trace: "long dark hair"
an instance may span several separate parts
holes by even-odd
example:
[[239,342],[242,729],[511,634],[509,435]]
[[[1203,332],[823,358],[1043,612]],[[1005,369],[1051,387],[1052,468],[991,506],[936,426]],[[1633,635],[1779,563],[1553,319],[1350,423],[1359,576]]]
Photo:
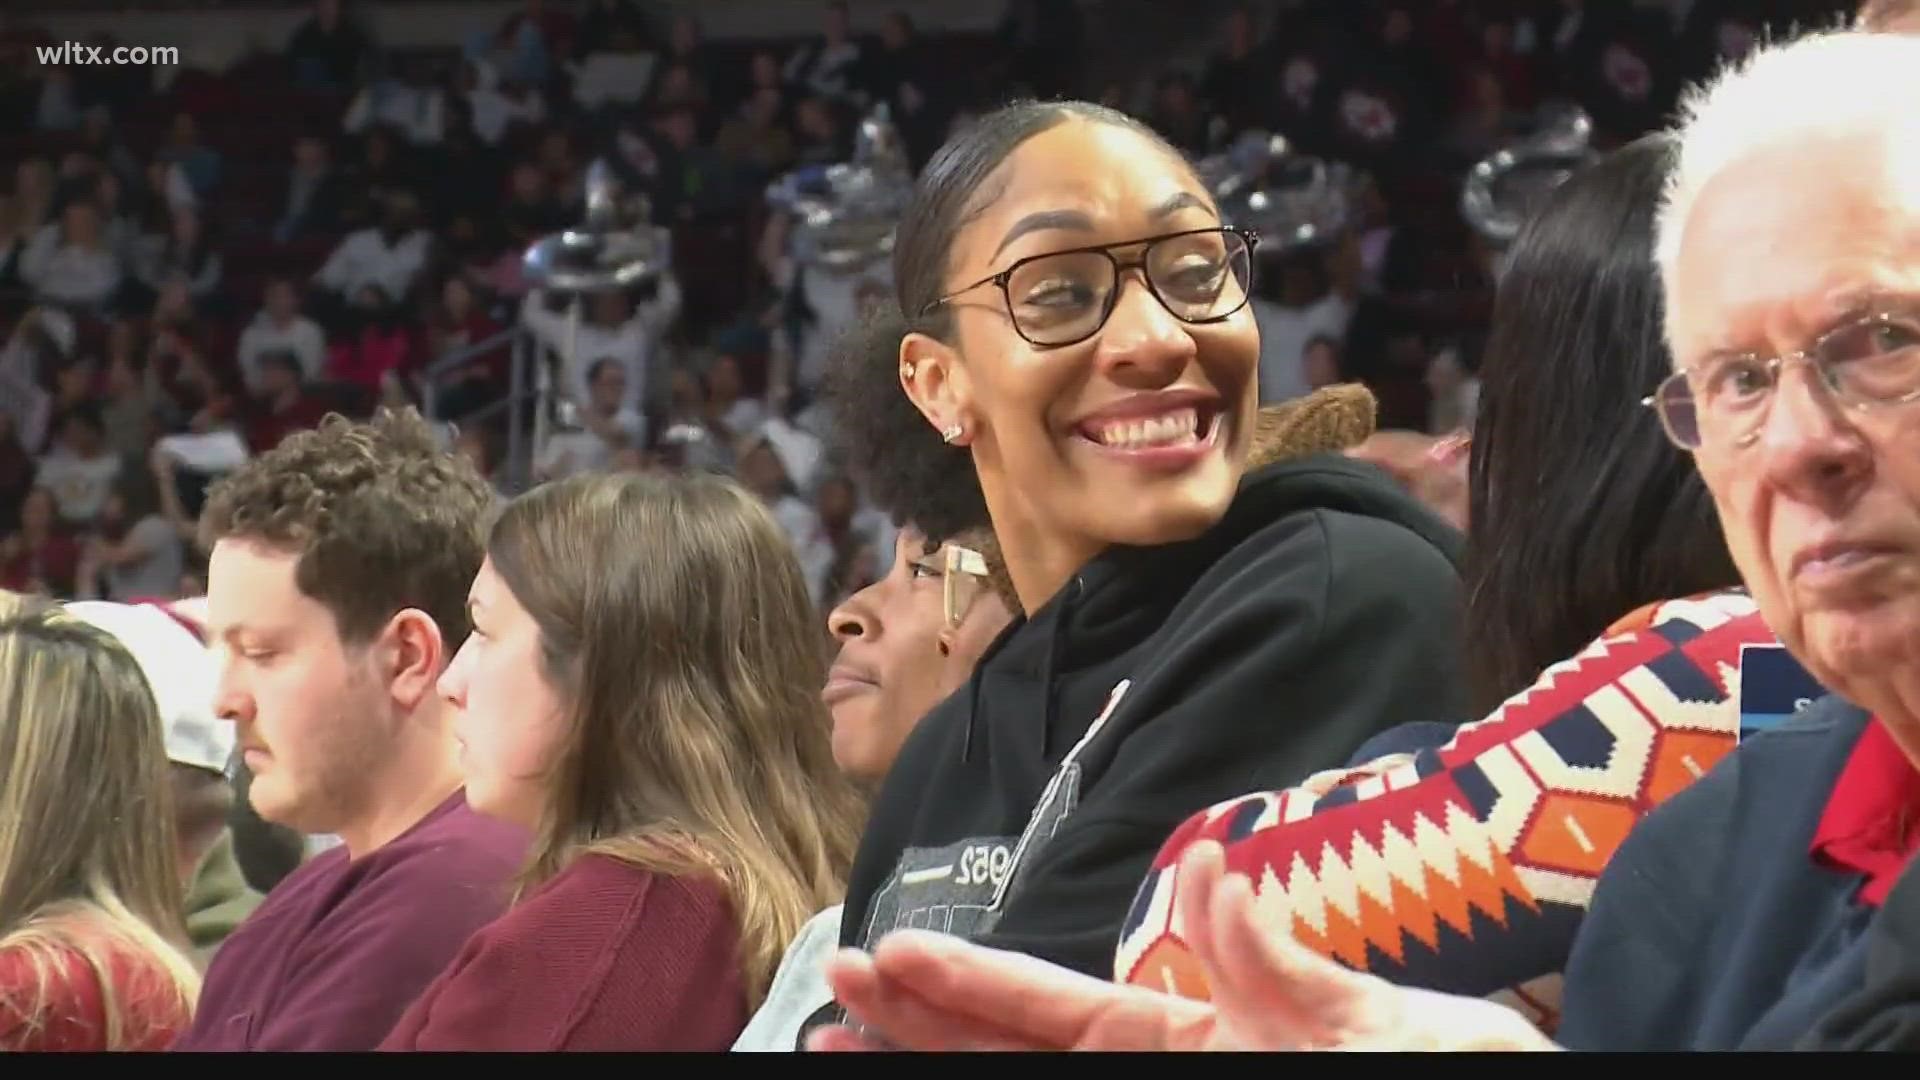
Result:
[[1561,186],[1517,238],[1497,294],[1489,343],[1479,372],[1482,385],[1469,480],[1470,526],[1466,563],[1469,676],[1478,713],[1488,713],[1553,663],[1573,655],[1618,619],[1651,602],[1734,586],[1741,581],[1726,548],[1712,502],[1690,458],[1669,443],[1643,399],[1672,368],[1661,334],[1661,288],[1652,256],[1654,211],[1676,149],[1671,136],[1653,134],[1615,151]]
[[831,351],[825,389],[836,426],[836,451],[867,487],[870,497],[900,525],[911,521],[936,543],[991,523],[970,455],[963,449],[945,445],[901,389],[898,377],[900,340],[911,330],[949,341],[953,328],[950,312],[944,308],[921,314],[943,292],[953,238],[982,208],[981,189],[1014,151],[1033,137],[1074,119],[1132,130],[1176,158],[1181,155],[1147,125],[1116,110],[1083,101],[1021,101],[983,115],[938,150],[921,173],[913,198],[897,230],[893,261],[895,302],[876,304],[861,323]]

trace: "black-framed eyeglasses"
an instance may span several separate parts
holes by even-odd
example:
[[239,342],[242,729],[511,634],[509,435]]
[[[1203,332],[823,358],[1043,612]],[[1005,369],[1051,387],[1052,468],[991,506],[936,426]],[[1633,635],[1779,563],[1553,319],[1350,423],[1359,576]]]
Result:
[[1747,353],[1720,357],[1673,372],[1643,403],[1654,408],[1670,440],[1689,452],[1708,444],[1724,448],[1741,448],[1756,441],[1785,367],[1802,362],[1812,365],[1825,389],[1842,405],[1862,410],[1920,400],[1920,311],[1884,310],[1853,317],[1825,332],[1805,350],[1769,358]]
[[[1169,233],[1124,242],[1056,251],[1022,258],[1005,269],[930,302],[919,313],[923,317],[965,293],[991,283],[1000,290],[1013,328],[1029,343],[1046,348],[1074,345],[1091,337],[1102,328],[1116,306],[1123,272],[1139,268],[1148,291],[1175,317],[1190,324],[1214,323],[1228,318],[1247,304],[1253,286],[1253,252],[1259,240],[1253,231],[1228,225]],[[1138,255],[1122,260],[1114,251],[1138,247]]]

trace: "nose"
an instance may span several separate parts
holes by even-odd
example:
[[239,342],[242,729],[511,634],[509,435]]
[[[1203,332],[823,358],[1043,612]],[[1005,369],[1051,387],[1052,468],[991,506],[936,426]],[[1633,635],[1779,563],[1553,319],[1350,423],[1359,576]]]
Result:
[[1118,383],[1138,388],[1152,389],[1168,385],[1184,371],[1196,353],[1195,342],[1187,327],[1165,307],[1146,284],[1137,266],[1121,276],[1113,310],[1099,337],[1096,358],[1099,367]]
[[1772,485],[1804,502],[1832,510],[1845,506],[1859,493],[1872,470],[1872,450],[1844,408],[1820,382],[1818,374],[1808,365],[1782,371],[1753,444],[1758,466]]
[[230,660],[222,663],[215,691],[214,706],[215,714],[222,720],[234,723],[249,723],[254,719],[255,710],[253,698],[244,685],[236,666]]
[[876,586],[870,586],[858,591],[836,606],[828,615],[828,629],[835,640],[843,644],[858,638],[870,639],[877,636],[880,628],[879,619],[875,616],[870,594]]
[[463,709],[467,691],[470,644],[473,639],[469,637],[436,682],[436,691],[445,700],[457,708]]

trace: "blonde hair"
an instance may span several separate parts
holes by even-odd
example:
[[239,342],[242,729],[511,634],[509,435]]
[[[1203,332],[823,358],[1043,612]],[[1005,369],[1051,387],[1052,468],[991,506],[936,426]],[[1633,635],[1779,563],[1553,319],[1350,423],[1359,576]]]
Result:
[[[160,715],[142,670],[118,640],[51,604],[0,592],[0,951],[21,950],[36,972],[32,987],[0,1002],[32,1032],[68,1018],[53,1012],[76,956],[99,986],[106,1019],[101,1044],[107,1049],[141,1048],[161,1033],[143,1025],[190,1016],[200,975],[185,954],[184,884],[178,870],[168,771]],[[171,1002],[137,1003],[122,996],[129,963]]]
[[487,551],[500,577],[540,629],[544,674],[571,709],[570,735],[558,756],[527,882],[545,881],[580,854],[601,854],[665,874],[717,877],[725,889],[739,930],[739,957],[750,1009],[762,1000],[786,948],[808,918],[841,899],[863,815],[862,803],[831,758],[829,715],[819,697],[828,657],[803,575],[785,533],[757,498],[718,476],[583,475],[536,489],[509,504],[493,529]]

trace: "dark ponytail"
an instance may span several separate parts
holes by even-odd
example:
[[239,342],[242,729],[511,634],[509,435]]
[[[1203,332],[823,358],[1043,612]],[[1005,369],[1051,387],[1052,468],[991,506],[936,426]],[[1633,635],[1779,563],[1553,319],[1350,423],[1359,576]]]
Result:
[[990,527],[989,516],[969,452],[946,444],[906,395],[899,380],[899,344],[910,330],[951,341],[951,317],[944,308],[927,310],[943,292],[949,268],[947,260],[955,235],[997,196],[981,189],[1018,147],[1032,137],[1074,119],[1133,130],[1178,159],[1180,154],[1141,121],[1103,106],[1080,101],[1022,102],[1007,105],[974,121],[937,151],[920,175],[913,198],[897,230],[893,264],[896,293],[893,302],[877,304],[830,352],[824,387],[834,421],[838,453],[849,469],[862,481],[871,499],[900,525],[911,522],[934,541],[946,541],[964,530]]

